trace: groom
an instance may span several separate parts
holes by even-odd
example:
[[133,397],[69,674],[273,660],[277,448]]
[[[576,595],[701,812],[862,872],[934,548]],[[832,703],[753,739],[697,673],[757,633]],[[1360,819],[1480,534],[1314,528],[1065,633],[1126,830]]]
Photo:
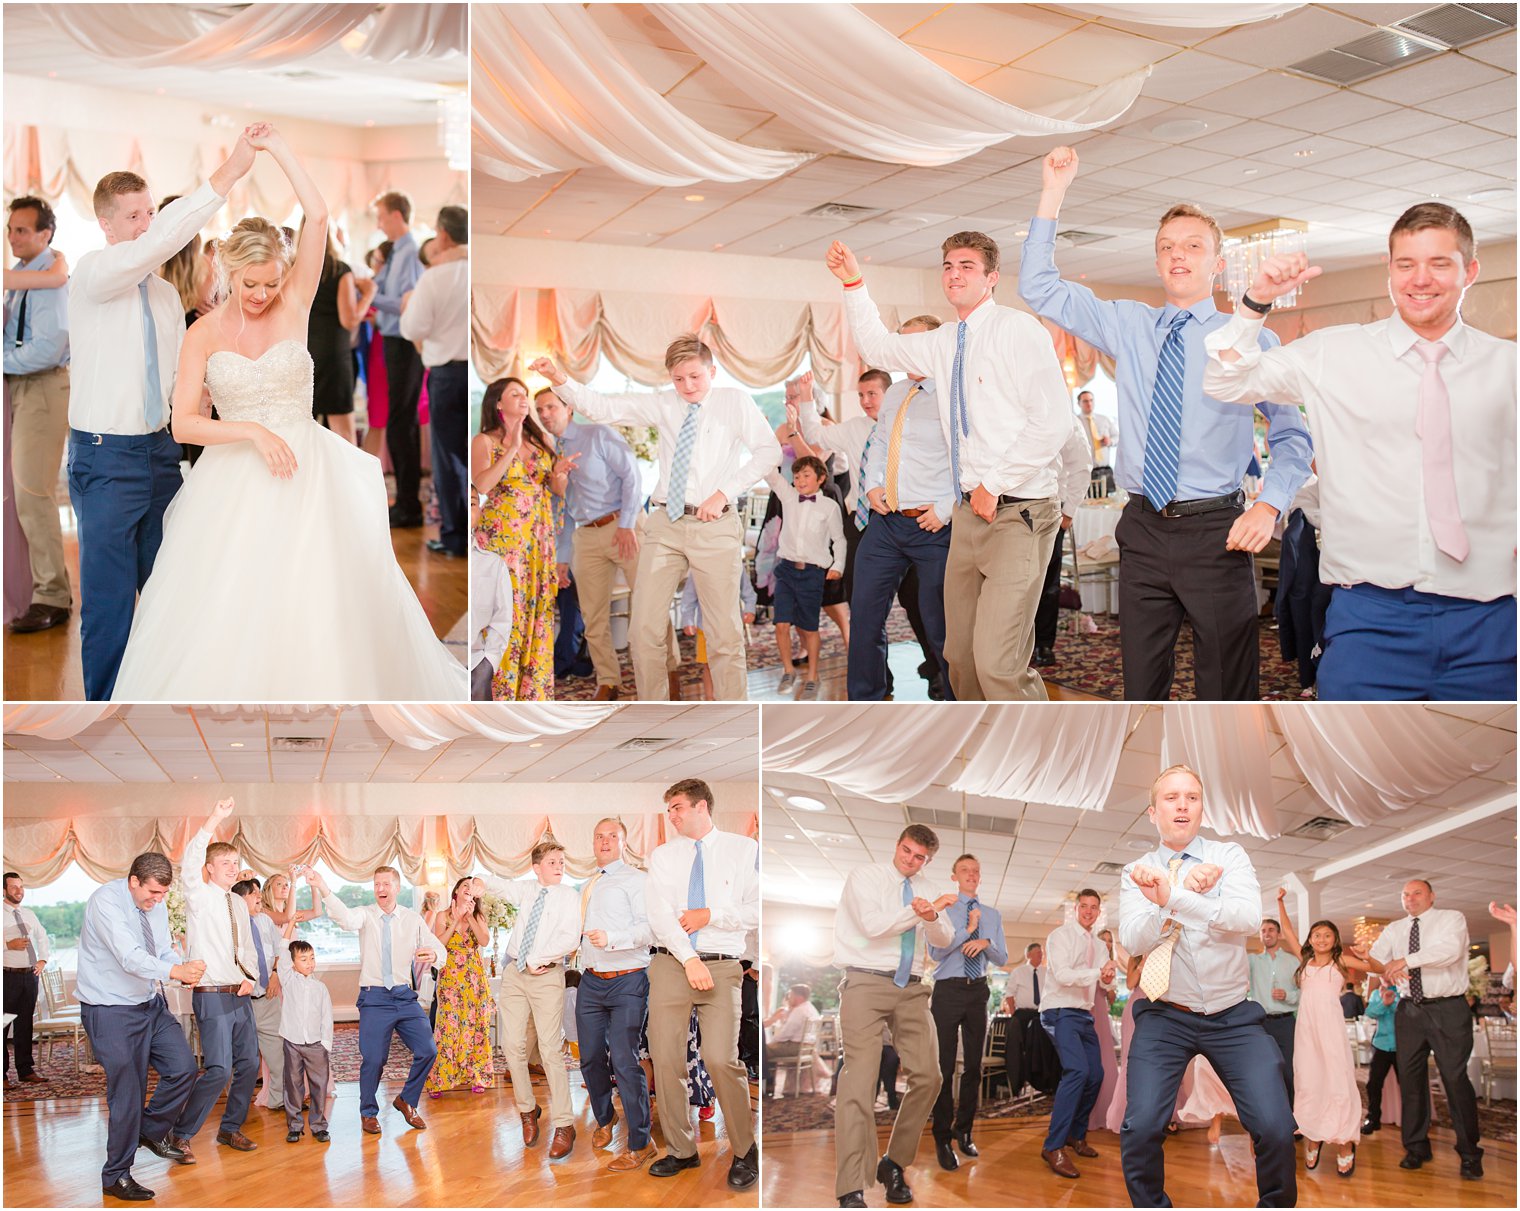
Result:
[[178,446],[168,432],[169,402],[186,323],[178,292],[155,271],[185,245],[224,204],[231,187],[248,172],[256,154],[245,129],[228,159],[194,192],[175,201],[157,216],[146,181],[130,171],[108,173],[96,186],[92,205],[108,246],[81,256],[70,283],[69,314],[72,353],[68,479],[79,532],[82,659],[86,698],[109,700],[128,638],[137,595],[150,574],[161,541],[163,514],[181,483]]

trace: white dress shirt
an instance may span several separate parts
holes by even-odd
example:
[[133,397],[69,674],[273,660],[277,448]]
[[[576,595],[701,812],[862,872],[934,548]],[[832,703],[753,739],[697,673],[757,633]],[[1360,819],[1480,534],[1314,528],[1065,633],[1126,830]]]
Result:
[[[1417,917],[1420,922],[1420,949],[1411,955],[1408,948],[1410,930],[1415,917],[1406,917],[1387,924],[1369,951],[1371,957],[1385,964],[1396,959],[1405,959],[1411,968],[1420,970],[1424,999],[1464,995],[1469,987],[1468,969],[1469,933],[1465,915],[1458,911],[1431,907]],[[1409,995],[1408,979],[1406,975],[1397,981],[1401,994]]]
[[581,933],[580,893],[565,883],[546,885],[535,879],[505,880],[493,875],[480,876],[488,891],[517,908],[514,924],[505,942],[506,963],[514,967],[522,951],[522,943],[531,910],[540,890],[547,891],[527,959],[528,970],[561,962],[578,947]]
[[471,631],[469,650],[469,667],[474,669],[484,657],[493,670],[499,668],[509,642],[512,626],[513,592],[508,564],[498,553],[481,549],[473,540],[468,549]]
[[[648,967],[653,936],[647,913],[646,873],[620,859],[603,868],[587,898],[584,886],[581,893],[585,907],[582,929],[580,965],[584,971],[626,971]],[[583,936],[590,931],[602,931],[607,934],[606,947],[598,947]]]
[[237,985],[247,979],[257,983],[258,970],[257,955],[252,942],[250,916],[242,897],[203,879],[203,868],[212,833],[203,828],[196,832],[187,845],[182,860],[181,881],[186,903],[186,933],[190,960],[202,960],[207,964],[202,986]]
[[952,476],[949,449],[940,423],[935,384],[930,380],[905,379],[893,384],[885,395],[878,419],[878,437],[864,458],[862,490],[888,487],[886,476],[893,428],[906,400],[908,409],[903,424],[897,488],[897,505],[900,510],[933,506],[939,520],[949,522],[958,492]]
[[1044,949],[1041,1011],[1063,1008],[1091,1010],[1094,1000],[1095,989],[1100,983],[1105,988],[1112,987],[1113,979],[1100,981],[1101,968],[1110,958],[1106,945],[1092,930],[1083,928],[1077,921],[1071,920],[1056,928],[1047,938]]
[[[1397,314],[1371,324],[1328,327],[1263,353],[1255,344],[1263,319],[1240,307],[1230,322],[1205,338],[1210,357],[1204,375],[1204,391],[1221,400],[1299,403],[1306,409],[1314,440],[1323,515],[1320,579],[1329,584],[1367,583],[1390,589],[1407,588],[1479,602],[1515,594],[1516,345],[1458,323],[1440,339],[1450,351],[1438,364],[1451,401],[1453,461],[1459,509],[1470,543],[1469,556],[1461,563],[1438,550],[1427,520],[1422,487],[1422,449],[1415,427],[1424,362],[1414,348],[1419,339]],[[1217,354],[1230,347],[1243,355],[1237,363],[1224,363]]]
[[1064,516],[1075,518],[1090,485],[1093,462],[1091,445],[1085,430],[1082,417],[1077,416],[1071,433],[1057,457],[1060,509]]
[[696,852],[696,842],[677,834],[650,854],[646,893],[647,910],[655,942],[683,964],[698,953],[740,956],[746,948],[746,934],[759,926],[758,846],[754,839],[714,828],[701,839],[703,855],[703,884],[710,922],[692,938],[682,931],[678,918],[688,908],[691,871]]
[[411,984],[413,956],[417,950],[430,950],[436,955],[431,965],[441,971],[448,964],[447,947],[431,932],[422,916],[414,910],[397,904],[393,906],[390,925],[392,941],[391,971],[381,971],[382,937],[386,914],[374,903],[356,907],[345,906],[334,893],[321,896],[325,912],[338,927],[358,933],[361,956],[359,986],[387,988]]
[[[992,494],[1037,499],[1057,496],[1054,461],[1068,435],[1070,410],[1067,389],[1049,334],[1034,316],[994,303],[989,297],[968,316],[964,361],[964,378],[970,433],[960,439],[961,491],[970,492],[979,485]],[[870,365],[933,379],[937,387],[942,428],[949,448],[951,419],[950,410],[958,325],[952,321],[929,333],[893,334],[882,323],[865,285],[844,292],[846,314],[861,355]]]
[[333,1046],[334,1022],[330,992],[320,977],[303,975],[295,969],[291,959],[287,953],[278,960],[278,970],[282,991],[280,1033],[281,1038],[299,1044],[319,1042],[330,1054]]
[[[1112,465],[1118,434],[1117,424],[1113,419],[1096,411],[1089,415],[1084,414],[1077,410],[1076,419],[1089,453],[1096,465],[1108,466]],[[1099,445],[1095,450],[1092,433],[1095,429],[1098,438],[1108,438],[1108,445]]]
[[780,502],[782,514],[782,523],[777,552],[779,559],[802,562],[844,573],[846,548],[842,516],[835,499],[819,491],[811,501],[803,501],[794,486],[786,481],[778,472],[772,471],[765,476],[767,483]]
[[29,970],[35,966],[25,949],[11,950],[8,945],[13,940],[18,940],[25,936],[29,937],[36,955],[36,961],[46,961],[50,958],[51,948],[47,934],[33,911],[24,905],[16,906],[7,902],[4,906],[4,941],[7,945],[4,951],[4,967],[8,969]]
[[469,351],[469,321],[468,314],[469,264],[467,258],[431,267],[424,272],[413,291],[399,322],[400,332],[404,339],[422,342],[421,359],[426,368],[467,359]]
[[[1044,1007],[1044,1001],[1047,990],[1048,974],[1043,964],[1037,969],[1027,961],[1012,970],[1006,988],[1007,994],[1014,996],[1016,1009],[1040,1009]],[[1036,972],[1038,975],[1039,995],[1035,996]]]
[[[712,387],[697,412],[697,431],[689,465],[684,504],[697,507],[715,492],[722,492],[730,505],[781,461],[780,445],[763,414],[749,396],[736,388]],[[656,426],[658,433],[659,476],[651,500],[667,502],[669,474],[689,405],[673,389],[607,396],[569,380],[554,391],[588,420],[604,423]]]
[[789,1010],[786,1016],[776,1028],[770,1039],[771,1044],[790,1042],[802,1042],[810,1025],[820,1019],[820,1013],[810,1000]]
[[[922,976],[926,965],[925,945],[948,946],[956,933],[947,911],[937,911],[932,922],[925,922],[910,905],[902,902],[904,877],[891,862],[856,867],[847,875],[835,921],[835,966],[857,967],[885,973],[896,973],[901,957],[901,934],[915,929],[922,937],[915,937],[911,974]],[[920,872],[910,880],[912,896],[932,901],[943,891]]]
[[[1145,865],[1165,875],[1174,852],[1161,845],[1125,867],[1121,878],[1119,944],[1131,954],[1146,955],[1157,946],[1169,921],[1182,931],[1173,948],[1169,989],[1163,999],[1199,1012],[1214,1014],[1247,999],[1249,988],[1246,939],[1259,933],[1262,917],[1259,881],[1251,863],[1241,845],[1195,837],[1182,852],[1184,859],[1164,909],[1152,904],[1134,883],[1131,872],[1136,865]],[[1219,865],[1223,872],[1210,891],[1200,894],[1182,886],[1191,868],[1200,863]]]
[[86,253],[73,269],[69,285],[69,324],[71,343],[69,426],[87,433],[134,435],[146,434],[144,390],[145,375],[144,330],[139,284],[146,280],[148,298],[154,320],[164,421],[168,422],[178,360],[186,328],[184,307],[175,288],[155,271],[186,245],[221,208],[225,200],[207,183],[161,210],[142,237]]

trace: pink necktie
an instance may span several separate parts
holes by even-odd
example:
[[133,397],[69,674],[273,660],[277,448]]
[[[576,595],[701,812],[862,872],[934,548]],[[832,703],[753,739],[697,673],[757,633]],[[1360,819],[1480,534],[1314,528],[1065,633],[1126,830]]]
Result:
[[1439,362],[1449,351],[1443,342],[1420,342],[1413,346],[1425,364],[1420,386],[1415,432],[1421,441],[1423,487],[1427,518],[1438,549],[1461,563],[1469,554],[1469,544],[1459,511],[1453,465],[1450,399],[1439,369]]

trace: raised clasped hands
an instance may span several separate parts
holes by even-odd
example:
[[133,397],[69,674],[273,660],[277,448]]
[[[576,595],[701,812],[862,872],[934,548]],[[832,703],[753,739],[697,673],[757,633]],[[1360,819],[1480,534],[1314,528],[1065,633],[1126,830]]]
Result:
[[826,264],[832,274],[842,282],[849,282],[861,276],[858,262],[852,250],[841,241],[836,240],[830,244],[825,256]]
[[530,366],[531,370],[548,381],[556,387],[564,384],[567,380],[566,376],[558,367],[552,359],[545,357],[541,357],[534,360]]
[[244,136],[256,151],[272,151],[278,146],[284,144],[284,139],[271,123],[265,122],[258,122],[245,127]]
[[813,372],[809,369],[797,378],[798,389],[797,402],[802,403],[813,401]]
[[1210,863],[1195,864],[1189,871],[1183,884],[1187,889],[1200,894],[1207,893],[1217,884],[1223,873],[1222,866]]
[[1160,907],[1165,907],[1170,897],[1170,882],[1166,874],[1151,867],[1143,865],[1137,865],[1131,869],[1131,879],[1146,899]]
[[1310,266],[1307,253],[1297,252],[1268,257],[1261,262],[1258,272],[1247,292],[1255,302],[1268,303],[1297,289],[1305,283],[1321,274],[1321,267]]

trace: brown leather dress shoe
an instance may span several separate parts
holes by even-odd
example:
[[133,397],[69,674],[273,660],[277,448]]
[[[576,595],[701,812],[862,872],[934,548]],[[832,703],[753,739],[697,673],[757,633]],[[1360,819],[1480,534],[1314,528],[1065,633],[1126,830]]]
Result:
[[603,1149],[608,1147],[612,1140],[615,1126],[618,1121],[618,1116],[614,1110],[612,1119],[605,1125],[598,1124],[594,1131],[592,1139],[592,1147],[598,1149]]
[[365,1116],[361,1118],[361,1126],[364,1133],[375,1135],[381,1135],[382,1129],[376,1116]]
[[26,1084],[46,1084],[50,1083],[48,1079],[34,1072],[20,1077],[20,1082]]
[[420,1116],[415,1108],[404,1102],[399,1094],[393,1101],[392,1106],[400,1112],[410,1127],[421,1130],[426,1129],[426,1123]]
[[657,1149],[651,1144],[640,1150],[626,1150],[610,1162],[607,1167],[611,1172],[629,1172],[638,1170],[658,1155]]
[[573,1148],[576,1136],[576,1130],[574,1125],[555,1127],[548,1155],[551,1160],[557,1160],[569,1155]]
[[1078,1156],[1086,1158],[1094,1158],[1099,1156],[1099,1152],[1089,1144],[1085,1138],[1080,1140],[1067,1140],[1066,1149]]
[[256,1149],[257,1145],[240,1131],[219,1131],[216,1137],[216,1142],[239,1151],[251,1151]]
[[1063,1177],[1075,1179],[1079,1177],[1080,1173],[1067,1155],[1064,1149],[1059,1148],[1054,1150],[1042,1150],[1040,1156],[1056,1174]]
[[616,701],[620,696],[621,691],[619,686],[605,684],[599,685],[593,697],[593,701]]
[[669,700],[674,701],[682,700],[682,694],[681,677],[679,671],[667,671]]
[[536,1105],[531,1113],[519,1113],[522,1124],[524,1147],[532,1147],[537,1143],[540,1134],[539,1121],[542,1111],[540,1106]]
[[187,1165],[197,1164],[197,1161],[192,1151],[190,1138],[180,1137],[170,1135],[169,1142],[183,1154],[177,1163]]
[[10,630],[16,634],[37,632],[68,623],[71,613],[69,609],[51,606],[40,603],[33,603],[25,613],[10,623]]

